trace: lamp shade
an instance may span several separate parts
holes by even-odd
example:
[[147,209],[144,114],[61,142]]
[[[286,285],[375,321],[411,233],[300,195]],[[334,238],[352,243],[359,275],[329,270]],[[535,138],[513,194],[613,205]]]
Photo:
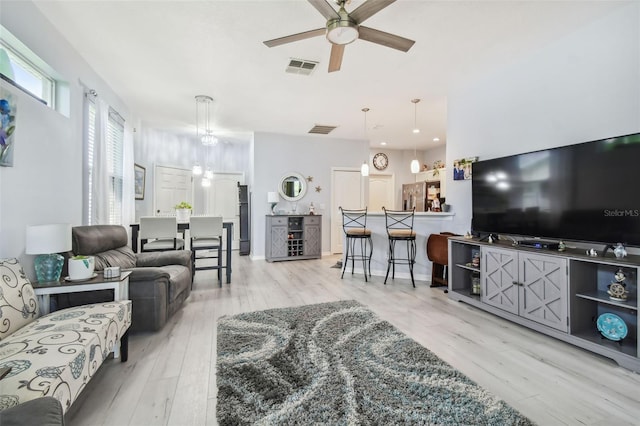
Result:
[[59,253],[72,250],[72,236],[70,224],[49,224],[45,225],[36,225],[28,226],[26,230],[26,254],[31,254],[33,255]]
[[270,203],[277,203],[280,201],[279,196],[277,192],[268,192],[267,195],[267,201]]
[[418,173],[420,170],[420,164],[418,160],[417,159],[413,159],[410,166],[411,170],[411,173]]
[[369,167],[367,163],[365,162],[364,161],[361,167],[361,175],[364,177],[369,176]]

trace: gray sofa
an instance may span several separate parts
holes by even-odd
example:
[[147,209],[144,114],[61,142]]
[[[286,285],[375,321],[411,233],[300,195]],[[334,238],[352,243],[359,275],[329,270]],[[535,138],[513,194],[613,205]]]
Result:
[[[94,225],[72,227],[73,255],[90,255],[95,257],[95,270],[100,271],[107,267],[116,266],[132,271],[129,280],[129,298],[132,302],[132,324],[129,331],[156,331],[161,329],[168,320],[184,303],[191,291],[193,277],[192,273],[191,252],[187,250],[181,250],[157,252],[134,253],[128,245],[128,236],[125,228],[118,225]],[[95,302],[86,298],[99,296],[86,293],[77,293],[69,296],[77,298],[68,302],[73,304]],[[77,300],[81,296],[84,300]]]

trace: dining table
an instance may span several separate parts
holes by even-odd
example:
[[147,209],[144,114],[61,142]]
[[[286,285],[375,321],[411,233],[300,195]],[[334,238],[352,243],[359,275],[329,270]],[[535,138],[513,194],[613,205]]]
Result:
[[[231,252],[233,237],[233,221],[223,221],[223,229],[226,230],[226,245],[225,249],[226,253],[226,259],[225,264],[221,267],[225,270],[226,276],[226,282],[228,285],[231,281],[232,266],[231,257]],[[139,223],[133,223],[130,225],[131,229],[131,244],[132,250],[136,253],[138,253],[138,249]],[[179,221],[177,224],[177,232],[181,233],[184,237],[185,232],[189,227],[189,221]]]

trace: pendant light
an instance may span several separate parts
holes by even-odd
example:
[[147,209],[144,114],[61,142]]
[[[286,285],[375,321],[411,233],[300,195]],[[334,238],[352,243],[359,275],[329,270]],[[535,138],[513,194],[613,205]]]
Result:
[[[417,153],[416,142],[414,139],[414,158],[411,163],[410,168],[412,173],[418,173],[420,170],[420,164],[417,158]],[[414,124],[413,133],[417,135],[420,131],[417,125],[417,105],[421,100],[417,98],[410,101],[414,104]]]
[[[369,176],[369,166],[367,161],[365,160],[362,165],[361,168],[361,175],[364,177]],[[370,109],[365,107],[361,110],[364,112],[364,134],[366,140],[367,138],[367,113]]]
[[[209,146],[217,144],[218,140],[213,134],[213,130],[211,128],[212,123],[211,116],[211,105],[213,102],[213,98],[206,95],[195,95],[196,109],[196,138],[205,146]],[[197,161],[192,168],[192,174],[198,176],[203,174],[203,168]],[[206,176],[210,173],[210,169],[207,169],[205,176],[206,180],[211,178]],[[202,186],[207,186],[205,181],[203,178]],[[204,166],[208,166],[206,162]]]

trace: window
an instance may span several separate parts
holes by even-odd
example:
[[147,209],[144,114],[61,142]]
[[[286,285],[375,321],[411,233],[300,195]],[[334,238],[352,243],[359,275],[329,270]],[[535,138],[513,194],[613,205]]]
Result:
[[[94,96],[87,94],[86,111],[86,137],[85,168],[87,176],[85,191],[86,200],[85,207],[85,221],[87,225],[98,224],[95,215],[97,196],[102,200],[106,200],[106,224],[122,224],[122,218],[123,180],[124,180],[123,165],[124,120],[116,111],[110,108],[106,127],[105,158],[98,158],[96,147],[97,121],[97,109]],[[104,187],[107,193],[103,194],[95,193],[94,182],[101,177],[96,175],[98,161],[105,172],[106,183]]]
[[30,94],[52,108],[55,108],[56,81],[52,76],[52,72],[44,71],[49,67],[30,50],[3,27],[0,27],[1,31],[0,44],[0,72],[5,80],[22,90]]

